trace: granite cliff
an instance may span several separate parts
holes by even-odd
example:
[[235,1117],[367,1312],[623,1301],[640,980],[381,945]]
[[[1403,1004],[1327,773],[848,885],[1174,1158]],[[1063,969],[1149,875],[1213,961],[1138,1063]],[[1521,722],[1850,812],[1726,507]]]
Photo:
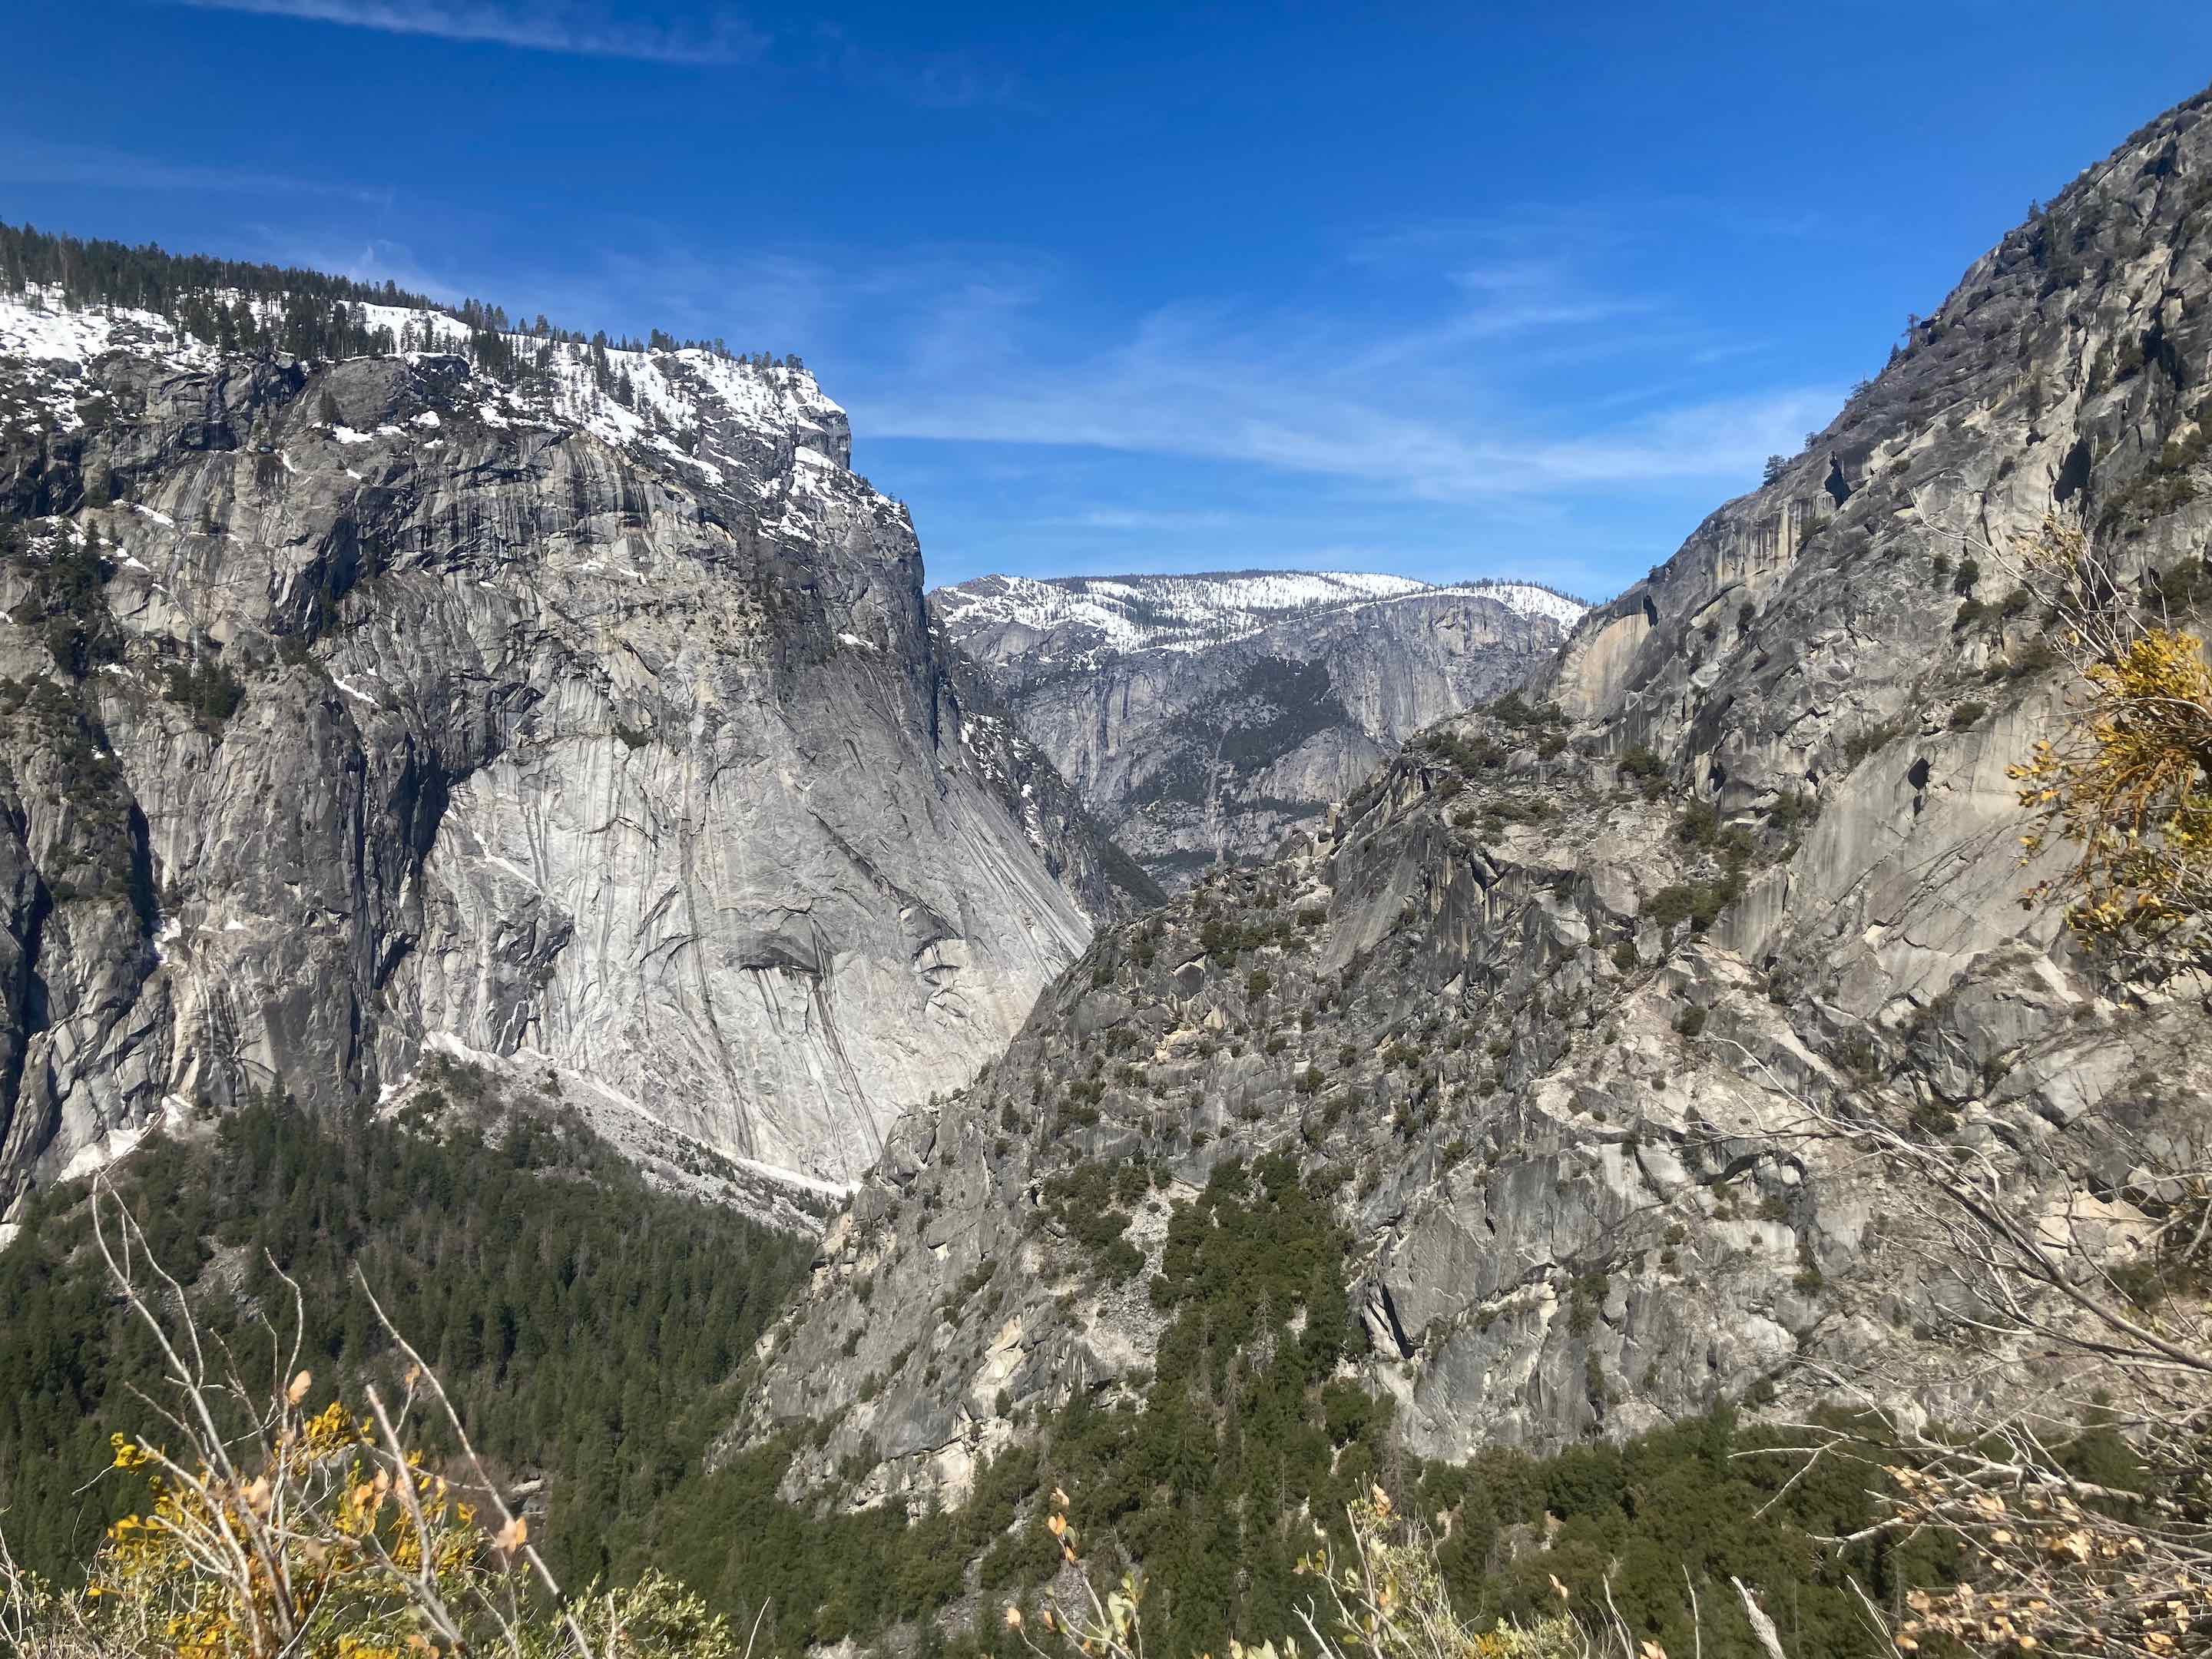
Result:
[[1337,573],[1247,572],[1219,574],[1036,580],[991,576],[933,591],[930,600],[945,627],[991,677],[1024,733],[1039,746],[1115,841],[1164,884],[1178,888],[1213,862],[1260,860],[1352,791],[1412,732],[1498,694],[1528,675],[1586,607],[1532,584],[1482,582],[1443,588],[1401,577]]
[[555,1085],[633,1143],[694,1143],[820,1191],[870,1166],[894,1115],[957,1085],[1001,1050],[1037,993],[1146,882],[1100,842],[1071,796],[929,624],[908,513],[852,471],[847,419],[801,367],[697,349],[623,349],[358,300],[335,314],[368,351],[299,355],[273,343],[297,309],[283,296],[174,295],[155,311],[70,295],[16,272],[0,301],[0,1197],[112,1155],[162,1116],[277,1087],[312,1102],[389,1097],[433,1048]]
[[1515,693],[1415,738],[1273,863],[1208,875],[1162,910],[1104,931],[1040,1003],[1004,1059],[943,1109],[908,1114],[828,1239],[806,1295],[764,1343],[765,1382],[732,1442],[834,1413],[791,1464],[786,1491],[921,1508],[964,1493],[983,1459],[1039,1440],[1072,1400],[1137,1411],[1189,1286],[1194,1239],[1212,1236],[1249,1168],[1324,1197],[1343,1245],[1340,1284],[1365,1336],[1338,1376],[1395,1401],[1402,1443],[1451,1462],[1492,1443],[1551,1449],[1594,1434],[1619,1437],[1731,1401],[1797,1414],[1832,1400],[1839,1380],[1942,1413],[1984,1389],[2032,1386],[2033,1355],[1969,1366],[1955,1280],[1875,1161],[1805,1133],[1804,1103],[1874,1111],[2007,1171],[2028,1211],[2054,1167],[2110,1195],[2090,1249],[2128,1249],[2132,1136],[2190,1167],[2207,1152],[2208,1027],[2200,990],[2124,984],[2076,948],[2050,908],[2022,904],[2021,813],[2005,769],[2052,729],[2068,690],[2036,605],[2006,571],[2052,512],[2078,517],[2128,582],[2186,618],[2207,596],[2206,384],[2212,368],[2212,94],[2154,121],[1984,257],[1798,458],[1708,519],[1664,566],[1587,617]]

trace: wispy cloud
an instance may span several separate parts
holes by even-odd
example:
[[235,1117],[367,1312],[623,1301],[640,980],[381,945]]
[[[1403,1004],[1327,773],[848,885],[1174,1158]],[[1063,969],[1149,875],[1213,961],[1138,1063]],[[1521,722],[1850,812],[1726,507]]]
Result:
[[394,198],[392,188],[309,179],[266,170],[180,164],[100,148],[56,144],[18,137],[0,141],[0,184],[49,185],[81,189],[270,196],[313,196],[340,199],[367,206],[388,207]]
[[258,256],[278,264],[331,273],[364,283],[380,283],[390,281],[402,289],[447,303],[458,303],[467,291],[424,268],[407,246],[385,238],[368,237],[357,240],[301,239],[272,226],[258,227],[262,246]]
[[[915,455],[916,468],[1018,466],[1041,532],[1192,538],[1236,526],[1218,511],[1226,498],[1195,502],[1077,497],[1082,454],[1160,457],[1220,470],[1250,505],[1267,507],[1267,477],[1295,476],[1351,503],[1429,503],[1540,514],[1602,492],[1720,490],[1749,484],[1767,453],[1791,452],[1834,411],[1840,390],[1764,371],[1759,343],[1608,277],[1601,252],[1618,241],[1606,228],[1557,216],[1516,235],[1487,226],[1474,249],[1464,237],[1401,238],[1364,285],[1347,283],[1302,307],[1213,297],[1116,313],[1087,290],[1083,271],[1002,248],[787,249],[714,257],[688,246],[679,229],[640,219],[605,237],[596,270],[469,280],[514,309],[540,310],[571,325],[727,337],[734,348],[802,351],[852,410],[863,444],[900,439],[948,447],[944,456]],[[368,242],[320,262],[434,292],[445,288],[390,243]]]
[[937,112],[1020,104],[1024,96],[1021,76],[1012,68],[963,51],[884,51],[830,22],[775,38],[738,12],[719,9],[698,23],[622,19],[573,4],[527,6],[490,0],[168,0],[169,3],[385,33],[559,54],[701,68],[767,64],[785,76],[817,78],[851,90]]
[[1023,81],[1013,70],[982,61],[965,52],[886,52],[854,39],[838,25],[823,23],[815,32],[818,66],[824,74],[853,88],[884,93],[924,109],[951,110],[1019,102]]
[[1328,382],[1298,383],[1273,366],[1221,360],[1197,362],[1128,348],[1105,359],[981,386],[945,381],[925,392],[911,386],[866,406],[865,428],[875,435],[1009,444],[1060,444],[1185,456],[1358,481],[1381,493],[1437,501],[1692,479],[1748,478],[1767,453],[1796,451],[1802,432],[1826,420],[1838,399],[1827,389],[1795,388],[1681,405],[1634,420],[1564,437],[1502,428],[1445,408],[1406,410]]
[[1039,522],[1057,527],[1152,533],[1164,532],[1176,533],[1215,530],[1255,522],[1255,515],[1218,510],[1163,510],[1095,507],[1070,514],[1044,518]]
[[282,17],[398,34],[491,44],[531,51],[692,66],[732,65],[754,62],[766,52],[770,38],[733,13],[716,13],[699,27],[619,20],[560,5],[516,7],[480,3],[448,3],[444,0],[179,0],[192,7]]
[[864,373],[850,392],[859,425],[872,435],[997,445],[1068,446],[1238,465],[1339,481],[1377,496],[1447,503],[1705,480],[1748,482],[1767,453],[1796,450],[1802,434],[1832,412],[1838,393],[1822,386],[1684,375],[1684,362],[1744,349],[1672,310],[1662,295],[1611,291],[1567,261],[1521,259],[1479,264],[1437,260],[1420,279],[1392,280],[1370,304],[1348,293],[1338,307],[1298,311],[1212,301],[1163,305],[1127,322],[1103,344],[1069,344],[1052,291],[1002,281],[963,283],[923,298],[900,331],[909,345],[905,362]]
[[541,311],[566,325],[641,335],[653,326],[685,337],[724,337],[733,350],[805,351],[812,343],[843,328],[848,309],[865,303],[850,281],[833,280],[828,264],[769,249],[717,257],[701,253],[670,226],[630,216],[607,222],[589,263],[472,278],[511,309]]

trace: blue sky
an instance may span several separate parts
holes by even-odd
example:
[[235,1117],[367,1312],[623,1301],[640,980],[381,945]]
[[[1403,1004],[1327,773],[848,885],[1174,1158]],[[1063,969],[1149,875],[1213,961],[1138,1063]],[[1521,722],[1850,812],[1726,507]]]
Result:
[[1595,595],[1632,580],[1880,366],[1907,312],[1931,310],[1972,258],[2143,120],[2212,80],[2212,8],[2167,0],[2087,3],[1279,5],[1238,7],[589,5],[487,0],[15,0],[10,107],[0,111],[0,217],[177,247],[320,265],[627,333],[653,326],[802,356],[854,417],[857,466],[913,507],[933,581],[1005,569],[1041,574],[1279,566],[1389,569],[1437,580],[1516,574]]

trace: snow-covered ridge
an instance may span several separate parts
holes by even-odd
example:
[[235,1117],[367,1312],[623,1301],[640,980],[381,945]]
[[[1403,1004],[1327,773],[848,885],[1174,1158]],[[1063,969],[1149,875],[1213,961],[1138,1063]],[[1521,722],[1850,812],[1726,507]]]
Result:
[[19,294],[0,290],[0,428],[33,424],[43,419],[64,433],[82,426],[76,404],[91,390],[78,384],[82,365],[108,351],[121,349],[182,368],[203,367],[214,362],[215,352],[157,313],[118,307],[68,311],[58,293],[33,287]]
[[1551,618],[1564,629],[1571,629],[1592,608],[1588,603],[1539,584],[1484,580],[1454,585],[1437,591],[1468,591],[1494,599],[1522,615]]
[[[850,465],[846,413],[804,368],[728,358],[700,348],[631,351],[605,348],[608,376],[627,380],[633,392],[627,404],[601,389],[590,345],[510,331],[501,336],[528,364],[543,363],[551,391],[526,400],[531,412],[565,421],[613,444],[661,449],[718,477],[711,428],[726,422],[788,441],[793,453],[844,469]],[[33,286],[20,293],[0,292],[0,368],[9,359],[34,372],[15,386],[0,385],[0,423],[43,413],[65,431],[78,424],[73,383],[82,366],[112,349],[161,358],[181,368],[212,364],[216,354],[161,314],[101,304],[70,310],[58,290]],[[354,307],[369,327],[389,330],[406,356],[416,357],[461,352],[472,334],[467,324],[441,312],[369,303]],[[246,300],[264,322],[282,317],[282,299],[258,295]],[[675,439],[685,433],[704,433],[696,455],[687,456]],[[207,296],[228,307],[246,296],[218,291]]]
[[1536,584],[1481,580],[1444,586],[1401,576],[1369,573],[1285,571],[1041,579],[994,575],[935,591],[932,597],[955,637],[966,638],[994,625],[1007,624],[1061,638],[1070,654],[1088,657],[1155,650],[1192,652],[1249,636],[1293,613],[1311,611],[1340,611],[1452,592],[1468,592],[1495,600],[1516,612],[1571,628],[1589,608],[1581,602]]

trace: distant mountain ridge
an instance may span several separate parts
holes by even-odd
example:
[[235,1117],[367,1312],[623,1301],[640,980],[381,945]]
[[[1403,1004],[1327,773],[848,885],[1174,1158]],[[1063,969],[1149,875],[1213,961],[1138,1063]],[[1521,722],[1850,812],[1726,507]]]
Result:
[[1047,579],[994,575],[933,591],[930,600],[945,632],[989,675],[1022,730],[1079,792],[1087,809],[1154,878],[1172,888],[1213,862],[1260,858],[1354,787],[1411,732],[1498,695],[1526,678],[1589,607],[1538,582],[1483,580],[1447,586],[1380,573],[1249,571]]
[[1590,608],[1588,603],[1541,583],[1485,578],[1447,586],[1380,573],[1243,570],[1231,572],[1043,578],[992,575],[933,591],[933,599],[957,632],[965,637],[995,622],[1050,632],[1083,629],[1096,630],[1099,649],[1127,652],[1162,649],[1190,651],[1254,635],[1290,612],[1370,605],[1442,592],[1470,592],[1493,599],[1525,616],[1547,617],[1568,628]]

